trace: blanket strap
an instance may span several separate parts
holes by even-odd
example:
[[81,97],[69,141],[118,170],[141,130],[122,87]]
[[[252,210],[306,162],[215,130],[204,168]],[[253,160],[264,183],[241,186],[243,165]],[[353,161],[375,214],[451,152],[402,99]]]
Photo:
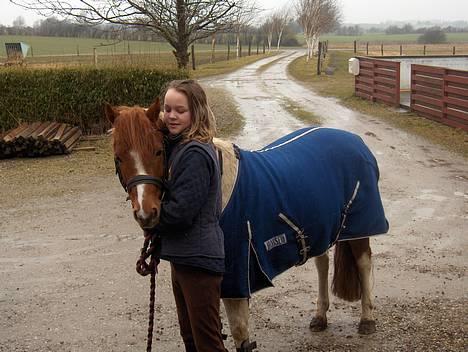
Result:
[[306,238],[308,238],[309,237],[305,234],[303,229],[301,229],[292,221],[285,215],[283,213],[279,213],[278,217],[282,220],[293,229],[296,233],[296,240],[297,240],[300,247],[299,253],[301,257],[300,261],[296,264],[294,265],[298,266],[303,265],[308,260],[310,251],[310,246],[307,246],[306,242]]
[[358,180],[356,184],[355,188],[351,197],[347,204],[345,206],[343,211],[342,212],[342,217],[339,229],[332,244],[329,246],[331,247],[338,241],[341,234],[342,230],[346,228],[346,225],[345,225],[348,214],[351,207],[356,197],[360,187],[360,181]]

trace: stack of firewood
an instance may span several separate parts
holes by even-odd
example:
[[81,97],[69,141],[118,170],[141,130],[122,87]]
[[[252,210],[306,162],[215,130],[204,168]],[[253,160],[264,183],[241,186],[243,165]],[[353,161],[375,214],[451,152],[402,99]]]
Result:
[[82,134],[82,132],[80,128],[57,122],[37,122],[29,124],[22,124],[16,128],[9,131],[0,139],[0,158],[19,157],[35,157],[69,153],[78,142]]

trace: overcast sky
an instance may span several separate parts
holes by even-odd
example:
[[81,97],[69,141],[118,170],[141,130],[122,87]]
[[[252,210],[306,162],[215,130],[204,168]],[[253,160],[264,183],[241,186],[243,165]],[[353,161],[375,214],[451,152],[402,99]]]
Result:
[[[344,23],[379,23],[394,20],[402,21],[419,20],[463,20],[468,21],[468,0],[337,0],[341,5]],[[0,0],[0,24],[7,25],[11,25],[14,19],[19,16],[23,16],[27,24],[31,25],[37,20],[42,18],[33,12],[25,10],[15,5],[11,4],[9,0]],[[294,0],[256,0],[263,8],[276,8],[286,4],[294,3]]]

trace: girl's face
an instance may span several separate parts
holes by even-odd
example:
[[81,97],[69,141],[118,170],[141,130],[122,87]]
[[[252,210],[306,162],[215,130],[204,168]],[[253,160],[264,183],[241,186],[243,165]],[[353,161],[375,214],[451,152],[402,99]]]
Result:
[[190,127],[192,122],[191,115],[189,108],[188,100],[185,94],[180,92],[175,89],[171,88],[166,93],[164,100],[164,121],[171,135],[177,135],[185,130]]

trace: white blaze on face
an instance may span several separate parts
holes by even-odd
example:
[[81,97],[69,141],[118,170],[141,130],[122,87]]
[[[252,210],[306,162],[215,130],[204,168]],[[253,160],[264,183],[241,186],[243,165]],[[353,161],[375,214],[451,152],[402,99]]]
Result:
[[[137,200],[139,205],[139,210],[136,214],[138,218],[146,219],[150,216],[144,212],[143,205],[144,193],[146,184],[138,184],[136,187],[137,196]],[[140,155],[136,152],[131,150],[130,155],[132,156],[136,170],[137,175],[148,175],[148,174],[145,169],[142,161]]]

